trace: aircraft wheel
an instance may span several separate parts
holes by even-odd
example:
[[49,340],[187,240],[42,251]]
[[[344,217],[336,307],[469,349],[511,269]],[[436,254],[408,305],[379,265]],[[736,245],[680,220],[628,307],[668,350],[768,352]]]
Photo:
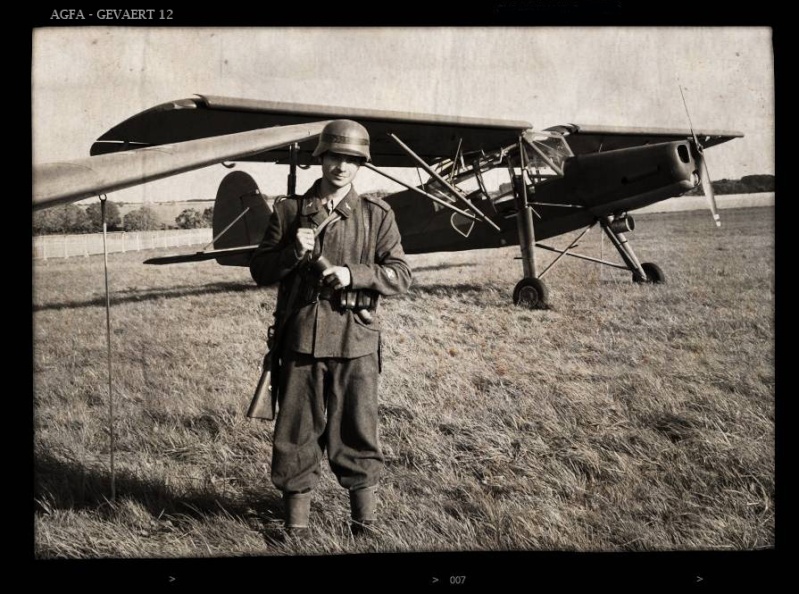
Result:
[[641,265],[647,277],[645,281],[639,278],[634,273],[633,278],[633,282],[649,282],[655,284],[666,283],[665,275],[661,268],[657,265],[653,263],[646,262]]
[[542,281],[537,278],[526,277],[519,282],[515,287],[513,293],[513,301],[515,305],[526,307],[530,309],[544,309],[548,307],[548,291],[546,286]]

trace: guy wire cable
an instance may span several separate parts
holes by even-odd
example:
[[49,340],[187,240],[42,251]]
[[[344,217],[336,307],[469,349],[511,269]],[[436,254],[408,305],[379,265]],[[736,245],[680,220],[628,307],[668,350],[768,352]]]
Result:
[[107,226],[106,211],[106,206],[107,196],[104,194],[99,197],[101,202],[101,209],[103,236],[104,270],[105,280],[106,312],[107,348],[107,364],[109,409],[110,461],[111,489],[111,501],[115,502],[116,489],[115,488],[115,462],[114,458],[115,448],[114,415],[112,379],[112,355],[111,332],[110,309],[110,296],[108,274]]

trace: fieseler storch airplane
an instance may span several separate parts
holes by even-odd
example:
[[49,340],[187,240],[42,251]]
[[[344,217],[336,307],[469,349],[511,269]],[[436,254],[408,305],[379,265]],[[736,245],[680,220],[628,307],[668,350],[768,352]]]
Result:
[[[364,125],[370,133],[372,162],[366,166],[407,188],[384,198],[394,210],[406,253],[453,251],[520,245],[523,276],[513,291],[513,303],[535,308],[547,306],[547,289],[541,278],[564,254],[631,271],[633,282],[664,282],[664,273],[655,263],[640,263],[625,235],[635,229],[630,211],[685,193],[701,184],[716,224],[720,224],[703,150],[743,135],[736,131],[618,127],[566,124],[537,131],[526,121],[471,118],[272,102],[203,95],[162,104],[128,118],[98,138],[88,158],[34,166],[34,209],[70,202],[217,163],[230,167],[234,161],[260,161],[289,165],[287,195],[295,192],[297,169],[312,166],[315,141],[325,124],[334,119],[353,119]],[[218,188],[213,217],[213,247],[197,253],[150,259],[148,263],[161,264],[215,259],[221,265],[245,266],[261,238],[272,210],[252,177],[243,171],[233,171],[225,177]],[[583,234],[598,224],[618,251],[621,264],[572,252]],[[415,187],[380,169],[414,167],[428,179]],[[583,228],[583,232],[563,250],[537,242]],[[539,272],[536,265],[536,248],[559,253],[547,269]]]

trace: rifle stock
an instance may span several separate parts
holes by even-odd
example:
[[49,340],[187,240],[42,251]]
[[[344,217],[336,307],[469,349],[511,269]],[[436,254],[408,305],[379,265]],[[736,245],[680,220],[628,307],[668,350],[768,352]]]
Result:
[[277,393],[278,389],[277,376],[278,369],[273,359],[277,343],[275,326],[268,328],[267,349],[262,365],[262,371],[254,394],[247,413],[247,417],[268,420],[274,420],[276,416]]
[[274,420],[276,415],[276,391],[272,385],[272,372],[271,351],[265,357],[262,372],[253,397],[247,413],[248,418],[255,418],[267,420]]
[[[282,298],[283,284],[278,292],[278,302],[274,313],[275,323],[269,327],[267,334],[267,352],[264,358],[261,375],[247,413],[247,417],[268,420],[274,420],[276,416],[277,400],[280,367],[279,350],[281,329],[285,322],[294,304],[298,289],[298,280],[293,278],[287,299]],[[324,227],[339,220],[341,216],[334,210],[316,229],[315,238]],[[319,273],[331,266],[330,262],[320,255],[315,263]],[[305,256],[302,261],[302,266],[307,266],[309,262]]]

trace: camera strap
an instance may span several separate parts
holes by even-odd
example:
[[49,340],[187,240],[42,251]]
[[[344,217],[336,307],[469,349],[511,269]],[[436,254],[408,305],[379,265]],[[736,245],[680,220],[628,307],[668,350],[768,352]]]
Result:
[[334,210],[334,211],[330,213],[314,231],[314,237],[317,238],[321,233],[325,227],[335,222],[341,218],[340,214]]

